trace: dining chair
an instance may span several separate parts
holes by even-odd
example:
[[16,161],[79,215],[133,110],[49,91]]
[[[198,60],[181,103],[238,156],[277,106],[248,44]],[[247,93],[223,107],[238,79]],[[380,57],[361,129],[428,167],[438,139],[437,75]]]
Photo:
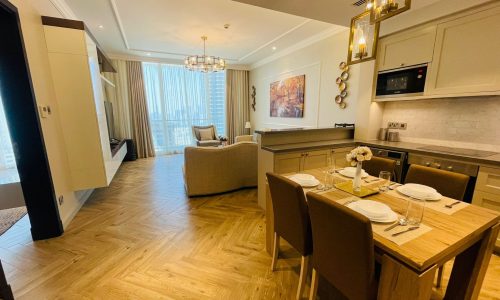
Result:
[[372,228],[370,220],[366,217],[342,205],[314,193],[308,192],[307,197],[311,221],[314,252],[312,256],[312,279],[309,300],[315,300],[318,286],[319,274],[324,278],[349,300],[376,299],[378,286],[375,269],[375,258]]
[[373,176],[378,177],[381,171],[387,171],[391,173],[391,181],[395,181],[399,180],[395,176],[396,161],[394,160],[374,156],[370,159],[372,160],[363,161],[363,169],[369,174]]
[[267,172],[267,178],[271,195],[274,218],[274,230],[273,253],[271,268],[274,272],[279,253],[280,238],[283,238],[301,254],[301,265],[299,281],[296,298],[300,299],[304,289],[309,263],[309,258],[313,250],[311,228],[308,207],[302,187],[298,184],[283,176]]
[[[435,189],[444,196],[462,201],[464,197],[470,177],[466,175],[429,167],[411,164],[405,179],[405,183],[415,183],[429,186]],[[441,287],[444,268],[444,264],[438,269],[437,276],[437,281],[436,286]]]

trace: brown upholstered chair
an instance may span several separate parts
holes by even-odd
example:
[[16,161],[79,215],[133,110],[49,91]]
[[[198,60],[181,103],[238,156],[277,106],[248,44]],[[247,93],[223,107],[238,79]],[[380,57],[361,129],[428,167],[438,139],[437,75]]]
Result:
[[432,187],[444,196],[459,200],[463,200],[469,179],[469,176],[461,174],[443,170],[417,165],[411,165],[405,179],[405,183],[414,183],[426,185]]
[[390,172],[392,177],[391,180],[396,182],[399,178],[395,178],[395,175],[396,161],[394,160],[373,156],[371,160],[365,161],[363,163],[363,169],[369,174],[373,176],[378,177],[380,172],[382,171],[386,171]]
[[[206,126],[192,126],[192,128],[193,134],[196,140],[197,146],[202,147],[209,147],[218,146],[222,145],[222,141],[218,138],[215,126],[213,125],[210,125]],[[199,131],[208,131],[209,133],[209,138],[205,139],[203,137],[201,132]]]
[[[432,187],[444,196],[459,200],[463,200],[470,177],[466,175],[438,169],[417,165],[411,165],[405,179],[405,183],[416,183],[426,185]],[[441,287],[444,265],[438,269],[437,282],[436,286]]]
[[298,184],[282,176],[271,173],[266,173],[271,194],[274,216],[274,240],[272,266],[271,267],[274,272],[279,252],[280,237],[282,237],[290,244],[301,254],[301,266],[299,284],[297,291],[297,299],[300,299],[304,289],[309,263],[309,257],[313,252],[311,230],[309,213],[305,196],[302,187]]
[[342,205],[314,193],[308,193],[307,196],[312,228],[312,232],[314,251],[312,258],[313,273],[309,300],[315,300],[317,289],[319,273],[349,300],[366,299],[376,299],[378,287],[375,269],[375,256],[372,229],[370,220],[364,216]]

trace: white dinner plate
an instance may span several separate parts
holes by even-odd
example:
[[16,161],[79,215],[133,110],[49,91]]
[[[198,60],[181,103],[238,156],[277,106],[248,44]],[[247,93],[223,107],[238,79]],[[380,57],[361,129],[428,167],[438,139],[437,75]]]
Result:
[[365,199],[367,200],[360,200],[356,202],[356,209],[360,212],[361,212],[368,217],[371,218],[383,219],[387,217],[390,213],[392,211],[390,207],[383,203],[371,200]]
[[297,183],[303,187],[314,187],[320,184],[320,181],[318,180],[313,176],[312,175],[312,179],[304,180],[303,181],[299,175],[298,179],[295,175],[293,175],[289,177],[289,179]]
[[[347,167],[339,171],[339,175],[340,174],[346,177],[353,178],[354,178],[356,172],[356,168],[354,167]],[[369,176],[369,175],[366,171],[362,170],[361,175],[362,178],[365,178]]]
[[361,214],[366,216],[370,221],[378,223],[390,223],[394,222],[398,219],[398,215],[393,211],[392,210],[384,217],[380,218],[376,218],[368,216],[360,210],[357,208],[356,203],[360,201],[356,201],[347,205],[347,207],[348,207]]
[[442,195],[432,188],[424,185],[416,184],[406,184],[396,188],[397,191],[403,195],[422,200],[431,201],[438,201],[442,199]]

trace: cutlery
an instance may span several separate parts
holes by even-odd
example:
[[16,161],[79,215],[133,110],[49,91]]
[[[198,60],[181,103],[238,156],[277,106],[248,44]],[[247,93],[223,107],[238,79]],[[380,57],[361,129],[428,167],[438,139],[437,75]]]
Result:
[[388,185],[388,189],[393,190],[399,186],[403,185],[402,184],[396,183],[395,184],[391,184],[389,187]]
[[412,227],[411,227],[403,231],[402,231],[392,234],[393,237],[398,236],[407,232],[415,230],[419,228],[419,226],[414,226]]
[[346,206],[359,200],[350,200],[346,202],[342,205]]
[[461,201],[457,201],[455,202],[454,202],[450,204],[446,204],[445,206],[446,208],[450,208],[450,210],[453,206],[461,203]]
[[376,178],[372,179],[364,179],[365,183],[371,183],[381,180],[380,178]]
[[398,226],[406,226],[407,224],[406,218],[403,217],[401,218],[395,223],[391,225],[385,229],[383,230],[385,231],[389,231],[394,228]]

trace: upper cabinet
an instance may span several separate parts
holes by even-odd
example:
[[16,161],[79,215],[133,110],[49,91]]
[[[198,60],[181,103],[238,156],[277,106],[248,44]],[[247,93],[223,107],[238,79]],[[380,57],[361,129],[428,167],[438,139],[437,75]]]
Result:
[[436,32],[436,26],[431,26],[425,28],[399,33],[380,40],[378,56],[378,70],[381,71],[432,62]]
[[423,95],[404,95],[392,97],[375,97],[375,101],[388,101],[467,96],[500,95],[500,57],[497,53],[500,48],[500,1],[473,8],[411,29],[406,30],[381,38],[379,45],[376,72],[400,68],[413,65],[428,64],[427,75]]
[[437,40],[434,55],[434,59],[428,80],[428,90],[430,95],[462,94],[468,93],[500,91],[500,56],[498,52],[500,48],[500,7],[496,7],[437,25]]

